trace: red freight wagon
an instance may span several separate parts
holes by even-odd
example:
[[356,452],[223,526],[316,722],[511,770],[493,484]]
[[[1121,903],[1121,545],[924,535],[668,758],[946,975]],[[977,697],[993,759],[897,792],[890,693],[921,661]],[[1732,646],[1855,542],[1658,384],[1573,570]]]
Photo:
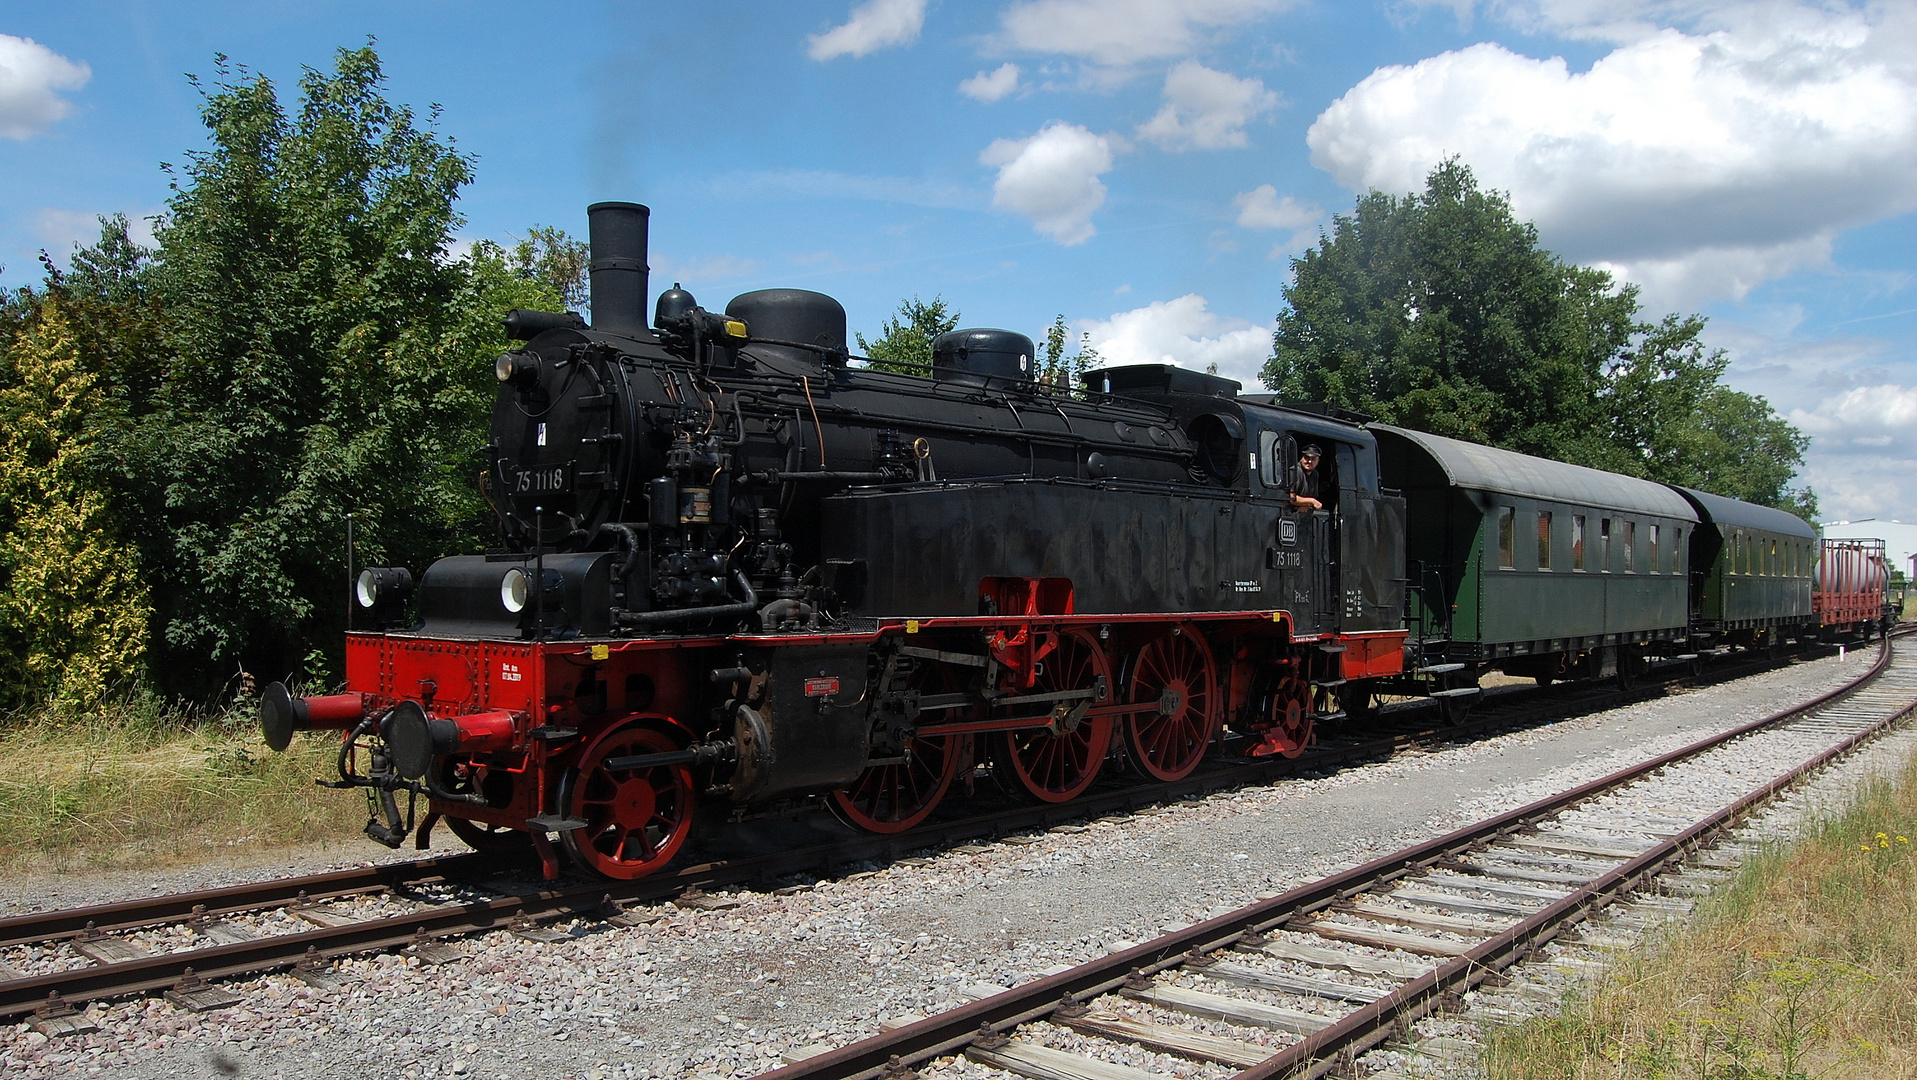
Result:
[[1884,541],[1877,539],[1824,539],[1818,566],[1813,608],[1818,625],[1826,629],[1847,630],[1870,629],[1880,622],[1884,608],[1889,574]]

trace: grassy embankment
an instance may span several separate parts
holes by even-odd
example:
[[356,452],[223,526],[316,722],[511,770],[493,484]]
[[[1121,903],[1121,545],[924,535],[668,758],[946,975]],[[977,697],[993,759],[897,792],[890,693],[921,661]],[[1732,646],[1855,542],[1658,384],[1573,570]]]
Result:
[[34,711],[0,720],[0,852],[16,868],[134,867],[200,859],[213,854],[329,839],[356,840],[366,809],[359,795],[316,788],[314,777],[333,774],[338,737],[329,733],[300,735],[286,754],[275,754],[262,742],[251,704],[203,714],[182,713],[154,701],[136,699],[77,716]]
[[1560,1015],[1504,1029],[1488,1042],[1484,1061],[1491,1080],[1882,1080],[1917,1077],[1917,762],[1915,756],[1897,776],[1868,785],[1850,807],[1819,820],[1800,840],[1751,860],[1684,925],[1619,962],[1590,992],[1570,999]]

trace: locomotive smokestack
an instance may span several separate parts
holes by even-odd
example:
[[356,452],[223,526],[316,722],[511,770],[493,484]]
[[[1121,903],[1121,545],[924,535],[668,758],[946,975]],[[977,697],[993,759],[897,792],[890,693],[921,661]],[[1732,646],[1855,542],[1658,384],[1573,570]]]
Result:
[[599,202],[587,207],[591,260],[590,279],[592,324],[594,329],[632,336],[644,336],[647,325],[646,309],[649,289],[649,268],[647,264],[649,207],[629,202]]

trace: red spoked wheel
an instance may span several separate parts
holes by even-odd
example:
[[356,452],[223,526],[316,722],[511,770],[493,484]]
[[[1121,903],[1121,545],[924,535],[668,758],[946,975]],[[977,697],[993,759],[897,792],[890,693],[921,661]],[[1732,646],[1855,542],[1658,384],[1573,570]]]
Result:
[[1182,779],[1196,767],[1216,733],[1221,715],[1215,685],[1215,670],[1210,650],[1194,627],[1186,626],[1145,646],[1134,661],[1129,686],[1129,701],[1147,707],[1127,718],[1124,731],[1132,764],[1145,775],[1164,782]]
[[640,878],[666,865],[680,849],[691,830],[695,794],[691,770],[685,765],[655,766],[617,770],[607,767],[610,760],[632,756],[670,752],[682,749],[670,735],[649,727],[633,725],[610,730],[586,750],[575,773],[570,775],[560,797],[567,816],[585,821],[585,826],[562,833],[569,854],[581,867],[609,878],[628,880]]
[[1255,726],[1262,740],[1248,751],[1248,756],[1257,757],[1277,755],[1289,758],[1299,757],[1309,744],[1315,721],[1310,685],[1306,680],[1292,676],[1276,680],[1260,702],[1260,722]]
[[[827,802],[838,817],[850,826],[874,833],[889,834],[907,831],[924,821],[937,806],[972,755],[969,735],[933,735],[909,740],[905,748],[906,762],[868,767],[851,785],[831,792]],[[947,694],[960,690],[960,681],[945,664],[928,663],[913,676],[910,686],[921,695]],[[925,719],[936,720],[946,713],[931,713]]]
[[[1082,720],[1068,730],[1047,727],[1023,729],[1004,734],[1000,748],[1002,765],[1012,773],[1022,791],[1042,802],[1065,802],[1078,796],[1094,782],[1110,748],[1114,724],[1110,717]],[[1044,658],[1041,671],[1029,693],[1042,693],[1093,688],[1101,678],[1110,686],[1109,661],[1096,639],[1080,630],[1060,632],[1056,648]]]
[[904,832],[923,822],[936,808],[970,756],[969,736],[957,735],[931,736],[909,740],[905,762],[869,767],[849,786],[830,792],[829,803],[835,814],[849,825],[870,832],[885,834]]

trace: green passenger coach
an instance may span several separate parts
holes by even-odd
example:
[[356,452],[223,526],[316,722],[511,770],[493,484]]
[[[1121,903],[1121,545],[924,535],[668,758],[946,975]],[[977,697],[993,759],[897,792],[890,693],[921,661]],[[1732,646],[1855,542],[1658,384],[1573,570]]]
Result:
[[1780,629],[1799,625],[1811,618],[1813,583],[1820,542],[1817,532],[1794,514],[1686,488],[1678,489],[1703,518],[1690,543],[1692,613],[1696,629],[1744,646],[1777,643]]
[[1688,644],[1690,542],[1701,520],[1693,505],[1671,488],[1657,483],[1375,423],[1382,478],[1408,500],[1405,552],[1412,670],[1444,673],[1451,685],[1474,685],[1477,672],[1490,668],[1543,681],[1572,676],[1632,676],[1648,653],[1682,651]]

